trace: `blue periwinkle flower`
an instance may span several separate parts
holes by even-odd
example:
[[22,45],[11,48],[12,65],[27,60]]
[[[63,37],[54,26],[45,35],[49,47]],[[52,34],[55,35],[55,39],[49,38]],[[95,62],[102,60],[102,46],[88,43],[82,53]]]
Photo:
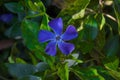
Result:
[[40,30],[38,36],[38,38],[39,42],[43,43],[44,42],[50,41],[46,47],[45,51],[48,55],[55,56],[56,54],[56,47],[58,44],[58,47],[61,51],[63,54],[67,55],[71,53],[74,49],[75,48],[73,44],[65,42],[66,41],[68,41],[77,37],[78,35],[78,34],[74,26],[70,25],[69,25],[66,30],[62,35],[63,27],[63,22],[61,18],[57,18],[53,20],[48,23],[50,27],[54,32],[55,33],[45,30]]
[[9,13],[8,14],[4,14],[0,15],[0,20],[6,23],[10,22],[13,18],[13,15]]

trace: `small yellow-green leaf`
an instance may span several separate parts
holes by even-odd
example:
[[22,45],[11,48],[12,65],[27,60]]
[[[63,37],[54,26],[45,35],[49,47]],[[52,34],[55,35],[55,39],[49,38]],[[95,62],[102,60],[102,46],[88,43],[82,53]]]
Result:
[[64,63],[66,64],[58,64],[58,76],[59,76],[61,80],[69,80],[69,72],[68,63]]
[[79,19],[84,17],[85,13],[85,9],[82,9],[80,12],[76,13],[72,16],[72,19]]
[[102,13],[102,18],[100,26],[100,29],[101,31],[105,23],[105,18],[103,14]]

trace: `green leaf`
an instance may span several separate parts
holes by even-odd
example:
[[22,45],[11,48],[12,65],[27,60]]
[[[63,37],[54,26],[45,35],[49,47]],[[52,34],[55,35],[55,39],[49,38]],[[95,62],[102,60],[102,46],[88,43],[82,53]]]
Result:
[[16,63],[26,64],[26,63],[23,59],[19,58],[16,58]]
[[27,7],[33,11],[35,11],[41,13],[46,11],[44,4],[43,5],[42,1],[38,0],[34,1],[28,0],[26,1],[28,6],[30,7]]
[[[72,1],[66,2],[66,6],[65,4],[66,7],[60,12],[58,16],[62,17],[65,25],[68,25],[72,18],[75,19],[79,19],[83,17],[84,17],[85,8],[87,7],[90,1],[91,0],[76,0]],[[68,15],[68,13],[69,13],[69,14]]]
[[81,11],[77,13],[72,16],[72,19],[76,19],[83,18],[85,14],[85,9],[82,9]]
[[22,33],[21,35],[21,33],[20,24],[21,23],[17,22],[11,26],[7,31],[6,29],[5,35],[10,38],[18,39],[21,38]]
[[55,60],[54,57],[49,56],[45,54],[44,49],[45,48],[44,44],[39,43],[38,40],[38,35],[39,27],[38,23],[37,23],[33,21],[27,20],[25,19],[22,23],[22,34],[25,44],[30,50],[35,52],[35,56],[40,59],[46,62],[52,66],[50,67],[52,67]]
[[9,63],[15,63],[15,62],[10,55],[8,58]]
[[35,51],[35,50],[39,51],[43,51],[44,50],[40,45],[38,41],[38,35],[39,27],[38,23],[37,23],[33,21],[27,20],[25,19],[22,23],[22,35],[24,39],[24,41],[26,45],[30,50]]
[[117,35],[108,40],[104,48],[105,55],[106,54],[109,58],[109,56],[113,56],[116,55],[119,49],[119,36]]
[[6,65],[8,68],[9,73],[13,76],[16,77],[20,78],[30,75],[34,74],[36,71],[36,70],[35,66],[28,64],[6,64]]
[[27,2],[29,6],[29,8],[33,11],[37,11],[37,6],[35,6],[35,5],[31,0],[27,0]]
[[80,49],[83,53],[84,54],[89,52],[93,49],[94,45],[95,44],[91,41],[89,42],[85,41],[81,41],[79,44],[79,47]]
[[120,80],[120,72],[114,70],[110,70],[108,71],[109,73],[114,79],[119,80]]
[[[102,30],[103,29],[103,25],[104,26],[106,21],[105,20],[104,14],[98,14],[96,18],[97,21],[98,19],[97,23],[98,21],[99,29]],[[100,22],[100,23],[99,24],[99,22]]]
[[11,3],[5,3],[5,7],[10,11],[14,13],[17,13],[25,11],[24,10],[23,6],[19,3],[13,2],[9,2]]
[[119,66],[119,58],[115,57],[111,56],[113,57],[109,57],[102,62],[104,62],[104,66],[107,68],[111,69],[112,70],[117,70]]
[[41,62],[37,64],[36,67],[38,70],[38,71],[42,72],[50,68],[48,64],[44,62]]
[[38,0],[35,1],[27,0],[26,1],[27,4],[25,5],[27,5],[29,10],[28,10],[26,18],[32,18],[40,16],[43,16],[47,14],[45,13],[46,11],[44,4],[43,5],[42,1]]
[[39,77],[30,75],[31,76],[27,76],[20,79],[18,80],[43,80]]
[[120,35],[120,0],[114,0],[114,9],[116,16],[118,24],[119,33]]
[[48,25],[49,20],[48,19],[48,15],[43,15],[42,17],[42,21],[40,27],[40,29],[49,30],[50,30],[50,27]]
[[[50,68],[54,70],[55,64],[54,66],[55,61],[55,57],[47,55],[45,52],[41,53],[39,52],[35,52],[35,56],[39,59],[49,64]],[[43,50],[44,50],[44,49],[43,48]]]
[[31,53],[29,53],[29,55],[31,59],[33,64],[36,65],[38,62],[35,56]]
[[69,59],[66,59],[65,62],[67,62],[69,67],[74,66],[72,65],[77,65],[79,63],[83,63],[83,61],[78,59],[79,55],[78,53],[70,55],[69,54]]
[[45,12],[46,10],[44,4],[43,5],[42,1],[38,0],[35,2],[34,1],[34,5],[37,7],[37,11],[41,12]]
[[105,18],[103,14],[102,13],[102,18],[100,28],[101,31],[105,23]]
[[104,80],[116,80],[109,74],[108,70],[101,66],[95,66],[95,68],[96,68],[98,73],[106,79]]
[[66,64],[59,64],[57,65],[58,71],[59,72],[57,72],[59,77],[60,77],[61,80],[69,80],[69,72],[68,63],[64,63]]
[[[36,57],[41,60],[48,63],[49,64],[51,68],[53,68],[55,60],[55,57],[50,56],[48,55],[44,52],[45,46],[45,44],[41,43],[38,42],[38,33],[40,29],[38,23],[35,22],[30,20],[25,19],[22,23],[22,34],[25,44],[30,50],[34,52]],[[46,23],[45,25],[47,25]]]
[[94,18],[93,16],[89,16],[86,20],[84,27],[84,39],[89,40],[93,40],[97,37],[98,31],[98,26],[97,22]]
[[106,39],[104,38],[106,37],[105,34],[105,30],[101,30],[101,32],[100,30],[96,39],[95,38],[96,44],[96,46],[94,46],[96,49],[100,51],[103,50],[105,43]]
[[85,80],[106,80],[99,74],[98,74],[97,70],[93,68],[84,68],[74,67],[70,69],[72,70],[71,71],[75,73],[73,74],[75,74],[80,78],[78,79]]

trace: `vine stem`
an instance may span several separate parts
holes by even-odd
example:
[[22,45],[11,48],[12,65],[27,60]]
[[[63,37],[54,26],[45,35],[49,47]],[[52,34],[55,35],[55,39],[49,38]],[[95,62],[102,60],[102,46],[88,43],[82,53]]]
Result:
[[105,16],[116,22],[118,21],[112,16],[108,14],[104,13]]

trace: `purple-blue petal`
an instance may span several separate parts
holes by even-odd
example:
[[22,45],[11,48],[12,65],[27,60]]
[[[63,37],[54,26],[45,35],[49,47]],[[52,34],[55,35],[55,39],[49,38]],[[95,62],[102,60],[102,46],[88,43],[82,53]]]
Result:
[[70,54],[74,49],[75,48],[73,44],[64,42],[65,41],[59,41],[58,44],[58,46],[62,53],[66,55]]
[[56,42],[55,41],[51,41],[51,43],[50,41],[46,47],[45,51],[48,55],[55,56],[56,54]]
[[55,36],[52,32],[44,30],[40,30],[38,34],[38,38],[39,42],[42,42],[40,43],[45,42],[51,40],[52,40],[56,37]]
[[63,36],[61,36],[64,41],[66,41],[76,38],[78,35],[77,31],[75,27],[71,25],[69,25],[66,30],[62,35]]
[[63,28],[63,22],[61,18],[57,18],[53,20],[52,20],[48,23],[49,25],[52,29],[57,35],[61,35]]
[[0,20],[7,23],[11,21],[13,19],[13,15],[11,14],[3,14],[0,16]]

